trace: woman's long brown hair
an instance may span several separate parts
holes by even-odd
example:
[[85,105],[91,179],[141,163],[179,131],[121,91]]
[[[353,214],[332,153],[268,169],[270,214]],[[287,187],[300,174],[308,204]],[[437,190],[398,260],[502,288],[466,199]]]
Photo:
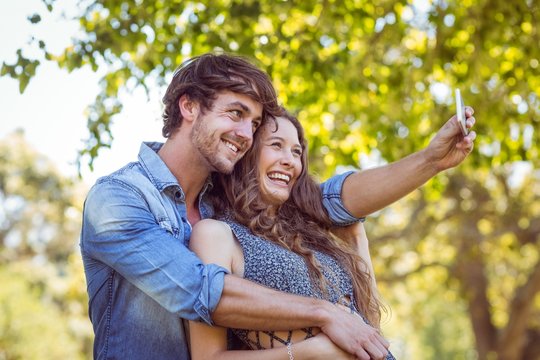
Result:
[[[302,126],[296,118],[284,110],[281,117],[287,119],[295,126],[302,149],[302,171],[292,189],[291,195],[287,201],[278,207],[269,207],[261,198],[259,187],[258,167],[261,144],[260,130],[255,137],[253,147],[235,167],[232,175],[215,174],[214,187],[211,193],[217,215],[232,211],[235,220],[249,228],[253,233],[276,243],[302,256],[305,260],[312,280],[323,294],[327,285],[313,251],[319,251],[331,256],[341,264],[351,276],[354,292],[354,300],[358,308],[366,317],[372,325],[380,328],[381,305],[372,287],[371,276],[367,271],[367,265],[356,252],[356,247],[330,233],[332,223],[323,205],[321,189],[308,173],[307,144]],[[265,126],[278,126],[276,119],[269,119]]]

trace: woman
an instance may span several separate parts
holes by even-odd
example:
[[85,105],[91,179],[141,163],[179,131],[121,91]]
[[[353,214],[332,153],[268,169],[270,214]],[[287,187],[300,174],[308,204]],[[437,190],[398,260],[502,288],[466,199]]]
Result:
[[[252,149],[236,167],[232,175],[219,177],[215,182],[214,195],[216,212],[221,221],[207,219],[200,222],[193,229],[190,247],[203,261],[219,264],[235,274],[270,287],[295,294],[327,299],[348,311],[360,314],[374,326],[379,327],[380,304],[375,294],[369,270],[369,253],[365,262],[358,253],[359,245],[354,241],[347,241],[333,235],[330,230],[332,225],[323,207],[319,186],[308,176],[306,145],[302,127],[296,118],[284,112],[281,117],[268,121],[257,136]],[[251,358],[264,359],[341,358],[351,358],[336,347],[316,327],[293,331],[270,332],[242,330],[232,330],[236,336],[252,349],[261,350],[256,352],[227,350],[227,329],[190,322],[190,338],[193,359],[246,359]]]

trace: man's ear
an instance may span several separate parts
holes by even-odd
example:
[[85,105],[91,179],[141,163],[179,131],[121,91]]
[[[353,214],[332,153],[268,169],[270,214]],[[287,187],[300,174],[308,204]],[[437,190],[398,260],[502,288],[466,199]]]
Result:
[[182,95],[179,100],[178,104],[182,117],[183,121],[192,121],[196,119],[199,114],[199,103],[190,99],[188,95]]

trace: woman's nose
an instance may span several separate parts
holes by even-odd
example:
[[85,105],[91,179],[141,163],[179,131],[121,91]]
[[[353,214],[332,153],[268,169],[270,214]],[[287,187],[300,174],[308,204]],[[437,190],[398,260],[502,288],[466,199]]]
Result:
[[285,149],[284,151],[283,149],[282,155],[280,161],[281,164],[289,166],[293,163],[293,155],[291,151]]

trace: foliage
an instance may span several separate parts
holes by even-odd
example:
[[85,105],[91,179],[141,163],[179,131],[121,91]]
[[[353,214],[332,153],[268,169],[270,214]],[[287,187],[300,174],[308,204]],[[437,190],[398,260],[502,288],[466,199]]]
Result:
[[76,249],[81,220],[81,189],[71,180],[65,179],[58,175],[48,160],[31,149],[25,141],[22,133],[15,133],[0,141],[0,284],[0,359],[77,359],[90,358],[92,334],[86,309],[87,297],[81,258]]
[[82,195],[82,189],[74,184],[72,179],[66,179],[61,177],[48,159],[38,154],[26,144],[23,133],[16,132],[0,143],[0,215],[0,243],[2,247],[0,251],[0,261],[8,261],[22,259],[30,260],[36,257],[55,262],[65,262],[76,246],[73,240],[77,238],[80,228],[80,206],[78,202]]
[[[111,145],[111,121],[122,108],[118,98],[118,90],[164,85],[175,67],[190,56],[210,51],[228,51],[249,56],[271,75],[285,105],[297,112],[308,129],[315,168],[325,176],[331,174],[336,165],[357,165],[359,155],[377,149],[389,162],[422,147],[431,133],[450,117],[453,108],[450,90],[459,85],[467,103],[474,105],[481,120],[477,126],[482,152],[469,162],[469,166],[500,164],[509,161],[538,159],[538,133],[532,130],[539,123],[540,93],[540,57],[538,25],[538,5],[532,1],[509,2],[502,0],[414,2],[385,0],[374,3],[366,1],[244,1],[220,0],[209,3],[193,1],[138,1],[134,4],[117,0],[79,1],[81,11],[80,24],[84,34],[60,55],[49,54],[43,41],[34,38],[35,47],[42,48],[46,59],[52,59],[70,71],[86,65],[108,68],[101,82],[101,91],[91,109],[88,121],[90,136],[82,155],[94,158],[101,147]],[[2,74],[20,79],[22,91],[34,73],[38,59],[27,59],[21,52],[15,64],[3,64]]]
[[[411,331],[401,335],[425,350],[413,358],[453,356],[484,359],[498,355],[501,360],[539,357],[534,342],[539,343],[538,257],[539,227],[538,191],[540,92],[539,3],[531,0],[423,1],[379,0],[270,1],[266,0],[162,1],[87,0],[79,2],[82,35],[60,54],[50,54],[44,42],[35,37],[33,47],[43,50],[43,58],[29,58],[22,49],[15,63],[2,65],[2,75],[19,79],[22,92],[43,60],[53,60],[69,71],[88,65],[95,69],[106,69],[95,103],[90,108],[88,121],[89,137],[80,159],[91,162],[112,140],[111,125],[121,108],[118,91],[165,86],[175,67],[191,56],[210,51],[223,51],[246,55],[271,75],[283,103],[298,114],[309,136],[312,168],[323,178],[333,173],[338,166],[363,166],[373,160],[393,161],[424,147],[432,134],[453,112],[452,90],[459,86],[467,104],[472,104],[476,112],[477,150],[458,169],[439,176],[409,198],[371,218],[369,227],[382,288],[400,317],[418,317],[409,327],[422,333],[411,341]],[[515,174],[520,165],[530,169],[524,182],[515,184]],[[464,322],[470,325],[459,333],[466,341],[450,337]],[[475,354],[468,348],[473,341],[467,334],[474,334]],[[29,16],[31,23],[40,21],[38,14]],[[50,11],[55,3],[49,0],[45,2]],[[445,339],[435,337],[439,331]]]
[[[472,331],[475,336],[478,358],[517,359],[537,358],[540,354],[540,246],[540,184],[536,174],[531,173],[523,177],[520,182],[510,181],[511,168],[507,167],[488,171],[478,169],[471,173],[457,173],[450,176],[442,197],[435,202],[424,202],[420,193],[384,211],[368,223],[368,232],[377,243],[372,254],[377,273],[384,275],[379,280],[381,290],[392,303],[396,315],[406,321],[412,329],[427,329],[422,334],[426,341],[422,347],[427,351],[443,350],[444,355],[434,353],[432,358],[471,358],[470,349],[461,347],[468,340],[459,338]],[[462,325],[468,315],[470,328],[456,328],[457,323]],[[454,356],[449,356],[453,352],[460,351]],[[425,357],[425,353],[413,357]]]

